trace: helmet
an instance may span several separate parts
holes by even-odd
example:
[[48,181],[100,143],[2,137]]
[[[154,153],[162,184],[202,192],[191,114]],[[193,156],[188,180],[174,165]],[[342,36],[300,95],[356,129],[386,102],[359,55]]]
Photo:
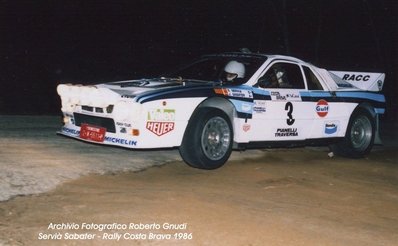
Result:
[[245,68],[244,64],[240,63],[236,61],[231,61],[225,66],[224,71],[228,73],[235,74],[237,75],[237,78],[244,78],[245,74]]

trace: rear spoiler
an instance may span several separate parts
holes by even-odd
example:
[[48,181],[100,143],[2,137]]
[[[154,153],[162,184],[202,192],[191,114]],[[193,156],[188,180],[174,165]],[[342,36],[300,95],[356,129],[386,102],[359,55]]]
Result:
[[332,73],[338,77],[342,80],[347,82],[360,89],[368,91],[381,91],[383,87],[384,83],[385,75],[384,73],[374,73],[362,72],[340,71],[330,71],[328,72]]

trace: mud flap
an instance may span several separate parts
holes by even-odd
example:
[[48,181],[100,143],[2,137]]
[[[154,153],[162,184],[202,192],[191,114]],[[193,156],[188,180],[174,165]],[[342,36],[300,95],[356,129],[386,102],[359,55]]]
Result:
[[377,113],[376,118],[376,128],[375,135],[374,144],[379,145],[383,145],[382,141],[380,137],[379,119],[379,115]]

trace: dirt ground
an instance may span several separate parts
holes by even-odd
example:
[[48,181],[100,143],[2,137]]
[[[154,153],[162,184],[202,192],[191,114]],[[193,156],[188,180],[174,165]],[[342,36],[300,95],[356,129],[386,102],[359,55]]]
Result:
[[327,156],[327,149],[309,148],[265,150],[262,158],[228,162],[222,169],[210,171],[193,169],[178,161],[143,171],[104,175],[90,175],[60,185],[54,191],[39,195],[16,197],[0,204],[0,245],[362,245],[398,245],[398,148],[378,147],[367,158],[356,160]]

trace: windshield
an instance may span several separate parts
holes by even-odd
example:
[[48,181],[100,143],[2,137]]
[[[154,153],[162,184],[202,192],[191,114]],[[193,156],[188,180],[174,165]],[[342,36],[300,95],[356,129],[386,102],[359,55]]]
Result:
[[188,65],[174,72],[167,74],[166,77],[188,79],[208,81],[215,81],[213,82],[223,81],[225,74],[224,70],[227,64],[232,61],[235,61],[244,65],[245,72],[239,78],[243,81],[240,83],[245,83],[258,69],[262,65],[266,59],[266,57],[246,56],[207,56]]

